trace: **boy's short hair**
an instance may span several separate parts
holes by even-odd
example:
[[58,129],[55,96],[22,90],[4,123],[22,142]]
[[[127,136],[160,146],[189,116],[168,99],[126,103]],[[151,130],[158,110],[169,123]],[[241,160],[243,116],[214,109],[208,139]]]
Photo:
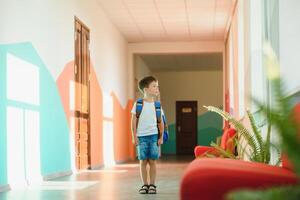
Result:
[[142,93],[144,92],[144,88],[148,88],[151,83],[153,82],[157,82],[157,79],[155,77],[151,76],[146,76],[148,77],[145,77],[139,81],[139,89]]

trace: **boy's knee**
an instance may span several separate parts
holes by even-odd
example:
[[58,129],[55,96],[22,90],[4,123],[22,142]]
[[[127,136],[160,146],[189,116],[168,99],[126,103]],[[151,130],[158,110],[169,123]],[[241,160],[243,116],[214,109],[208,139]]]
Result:
[[153,160],[149,159],[149,164],[151,165],[155,165],[156,164],[156,160]]
[[143,165],[147,165],[148,161],[149,160],[140,160],[140,164]]

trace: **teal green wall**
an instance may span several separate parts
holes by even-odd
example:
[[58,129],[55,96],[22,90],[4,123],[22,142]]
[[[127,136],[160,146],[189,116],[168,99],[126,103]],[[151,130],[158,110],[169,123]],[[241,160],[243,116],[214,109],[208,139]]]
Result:
[[216,142],[216,138],[222,135],[222,131],[223,123],[222,117],[215,113],[211,112],[207,112],[198,117],[198,133],[197,144],[199,145],[206,146],[210,146],[210,144],[212,141]]
[[[198,145],[209,146],[212,141],[216,142],[217,137],[222,135],[222,130],[223,124],[222,117],[214,113],[210,112],[207,112],[198,116],[197,123],[198,128],[197,133],[197,143]],[[170,124],[169,127],[169,138],[168,142],[162,145],[162,154],[176,154],[176,137],[175,124]]]
[[169,138],[167,142],[161,146],[162,150],[161,148],[163,154],[176,154],[176,137],[175,124],[172,124],[168,125],[169,134]]
[[[55,81],[52,77],[47,68],[33,47],[30,43],[17,43],[19,44],[0,45],[0,121],[0,158],[0,184],[7,184],[6,165],[6,106],[9,105],[25,109],[33,109],[40,112],[40,141],[41,171],[43,176],[64,171],[71,170],[70,157],[69,130],[63,107]],[[33,64],[39,67],[40,77],[40,106],[32,106],[21,103],[17,103],[6,99],[6,58],[7,52],[15,56]]]

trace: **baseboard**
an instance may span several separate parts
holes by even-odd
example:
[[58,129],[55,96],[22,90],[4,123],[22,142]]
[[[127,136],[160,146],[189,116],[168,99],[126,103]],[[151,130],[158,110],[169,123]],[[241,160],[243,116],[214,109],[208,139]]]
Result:
[[43,180],[46,181],[57,178],[65,176],[68,176],[73,174],[74,173],[70,170],[71,171],[67,171],[55,173],[44,176],[43,175]]
[[115,161],[116,164],[122,164],[127,163],[133,160],[129,159],[126,159],[126,160]]
[[[97,165],[90,167],[90,170],[96,170],[103,169],[105,167],[104,164],[99,164],[101,165]],[[124,159],[126,160],[115,161],[116,164],[122,164],[132,161],[131,159]]]
[[102,164],[100,165],[96,165],[91,167],[90,169],[93,170],[97,170],[105,168],[104,167],[104,165]]
[[10,186],[7,184],[5,185],[0,185],[0,192],[5,192],[9,190],[10,190]]

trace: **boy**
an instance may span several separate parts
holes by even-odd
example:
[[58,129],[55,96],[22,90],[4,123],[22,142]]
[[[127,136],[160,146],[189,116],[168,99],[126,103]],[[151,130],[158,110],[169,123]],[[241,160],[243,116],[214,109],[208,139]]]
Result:
[[[158,128],[157,118],[156,113],[155,104],[155,100],[159,94],[158,82],[153,76],[149,76],[142,79],[139,83],[139,90],[144,94],[143,100],[143,104],[142,111],[137,119],[136,112],[136,102],[134,105],[131,112],[132,114],[131,122],[132,138],[132,142],[136,145],[137,149],[138,158],[140,161],[140,173],[143,184],[139,191],[140,194],[156,194],[155,177],[156,179],[156,161],[159,157],[159,153],[158,150],[163,141],[161,135],[162,137],[163,130],[157,130],[162,128]],[[149,185],[148,181],[147,164],[149,164]],[[161,123],[159,127],[164,127]],[[162,114],[163,114],[162,108],[161,110]],[[163,120],[160,122],[163,123]]]

